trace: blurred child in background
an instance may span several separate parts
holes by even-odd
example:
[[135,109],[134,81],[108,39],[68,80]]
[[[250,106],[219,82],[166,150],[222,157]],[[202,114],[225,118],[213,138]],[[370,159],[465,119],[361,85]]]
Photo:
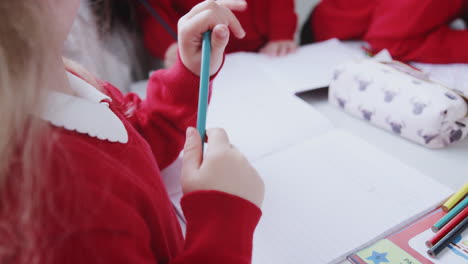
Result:
[[[247,0],[247,6],[246,10],[238,11],[233,11],[247,33],[244,39],[231,39],[227,47],[227,53],[241,51],[260,52],[272,56],[283,56],[295,51],[297,47],[297,45],[294,39],[297,26],[297,16],[295,12],[295,7],[294,0]],[[160,22],[159,23],[143,5],[138,5],[141,25],[143,29],[146,48],[157,58],[163,60],[166,68],[174,64],[177,52],[177,41]],[[143,0],[148,2],[157,13],[169,26],[173,31],[177,31],[177,23],[178,19],[189,11],[192,7],[201,2],[201,0]],[[133,0],[138,3],[141,0]]]
[[415,61],[429,63],[468,63],[468,30],[454,30],[449,25],[456,19],[460,18],[468,21],[468,0],[462,0],[327,0],[322,0],[312,13],[309,22],[304,26],[312,29],[308,38],[320,41],[332,38],[338,38],[342,40],[366,40],[371,46],[372,50],[376,53],[383,49],[388,49],[394,58],[403,61]]

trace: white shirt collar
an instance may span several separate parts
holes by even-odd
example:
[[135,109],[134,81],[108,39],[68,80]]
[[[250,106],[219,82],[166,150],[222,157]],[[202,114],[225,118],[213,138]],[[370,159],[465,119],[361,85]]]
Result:
[[63,128],[70,131],[75,131],[82,134],[87,134],[92,137],[113,142],[128,143],[128,134],[122,122],[110,108],[106,101],[111,101],[111,98],[102,93],[94,87],[83,80],[70,73],[67,73],[71,88],[77,94],[75,96],[53,91],[50,91],[46,99],[45,110],[38,116],[42,119],[49,122],[54,126]]
[[100,103],[104,100],[107,100],[112,101],[111,98],[101,92],[93,86],[88,83],[87,82],[71,73],[67,72],[67,76],[70,84],[70,88],[76,93],[77,97],[79,97],[95,103]]

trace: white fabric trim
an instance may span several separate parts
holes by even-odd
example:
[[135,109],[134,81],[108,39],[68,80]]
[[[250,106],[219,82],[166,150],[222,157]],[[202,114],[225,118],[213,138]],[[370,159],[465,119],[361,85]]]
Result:
[[70,131],[73,131],[103,140],[107,140],[111,142],[128,143],[128,134],[122,122],[109,107],[108,103],[102,101],[111,99],[86,82],[72,74],[68,73],[68,76],[71,87],[76,94],[76,96],[66,94],[58,92],[51,91],[47,97],[46,102],[46,108],[39,117],[57,127],[60,127]]

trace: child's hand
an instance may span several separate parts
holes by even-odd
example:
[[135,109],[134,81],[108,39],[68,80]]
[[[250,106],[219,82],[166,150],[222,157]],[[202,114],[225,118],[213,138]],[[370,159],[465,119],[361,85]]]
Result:
[[260,53],[275,57],[278,56],[284,56],[289,54],[295,52],[298,46],[296,42],[292,40],[288,40],[284,41],[271,41],[267,43],[264,47],[260,49]]
[[171,67],[176,63],[178,54],[177,55],[178,45],[177,43],[172,43],[166,51],[165,53],[164,66],[166,69]]
[[243,38],[246,34],[240,23],[230,10],[241,11],[247,7],[245,0],[218,0],[220,1],[207,0],[197,5],[189,12],[178,21],[179,55],[181,60],[186,67],[196,75],[200,74],[201,51],[202,35],[207,31],[212,30],[211,42],[212,44],[211,64],[210,73],[212,75],[218,71],[223,61],[224,51],[229,40],[230,30],[238,38]]
[[187,137],[184,150],[182,173],[182,185],[184,193],[187,193],[200,190],[215,190],[225,192],[246,199],[261,208],[264,197],[264,185],[262,180],[256,171],[239,151],[230,144],[227,134],[223,129],[211,129],[207,131],[209,144],[205,157],[202,157],[202,147],[200,135],[197,130],[190,127],[187,131]]

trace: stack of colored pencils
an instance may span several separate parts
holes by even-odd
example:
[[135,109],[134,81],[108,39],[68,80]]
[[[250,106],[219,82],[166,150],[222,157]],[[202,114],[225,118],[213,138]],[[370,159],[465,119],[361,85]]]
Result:
[[468,226],[468,182],[461,189],[452,196],[443,204],[442,209],[448,213],[432,226],[432,230],[436,233],[434,237],[426,242],[426,245],[430,248],[427,253],[432,257],[436,257],[441,252],[462,233],[465,231]]

